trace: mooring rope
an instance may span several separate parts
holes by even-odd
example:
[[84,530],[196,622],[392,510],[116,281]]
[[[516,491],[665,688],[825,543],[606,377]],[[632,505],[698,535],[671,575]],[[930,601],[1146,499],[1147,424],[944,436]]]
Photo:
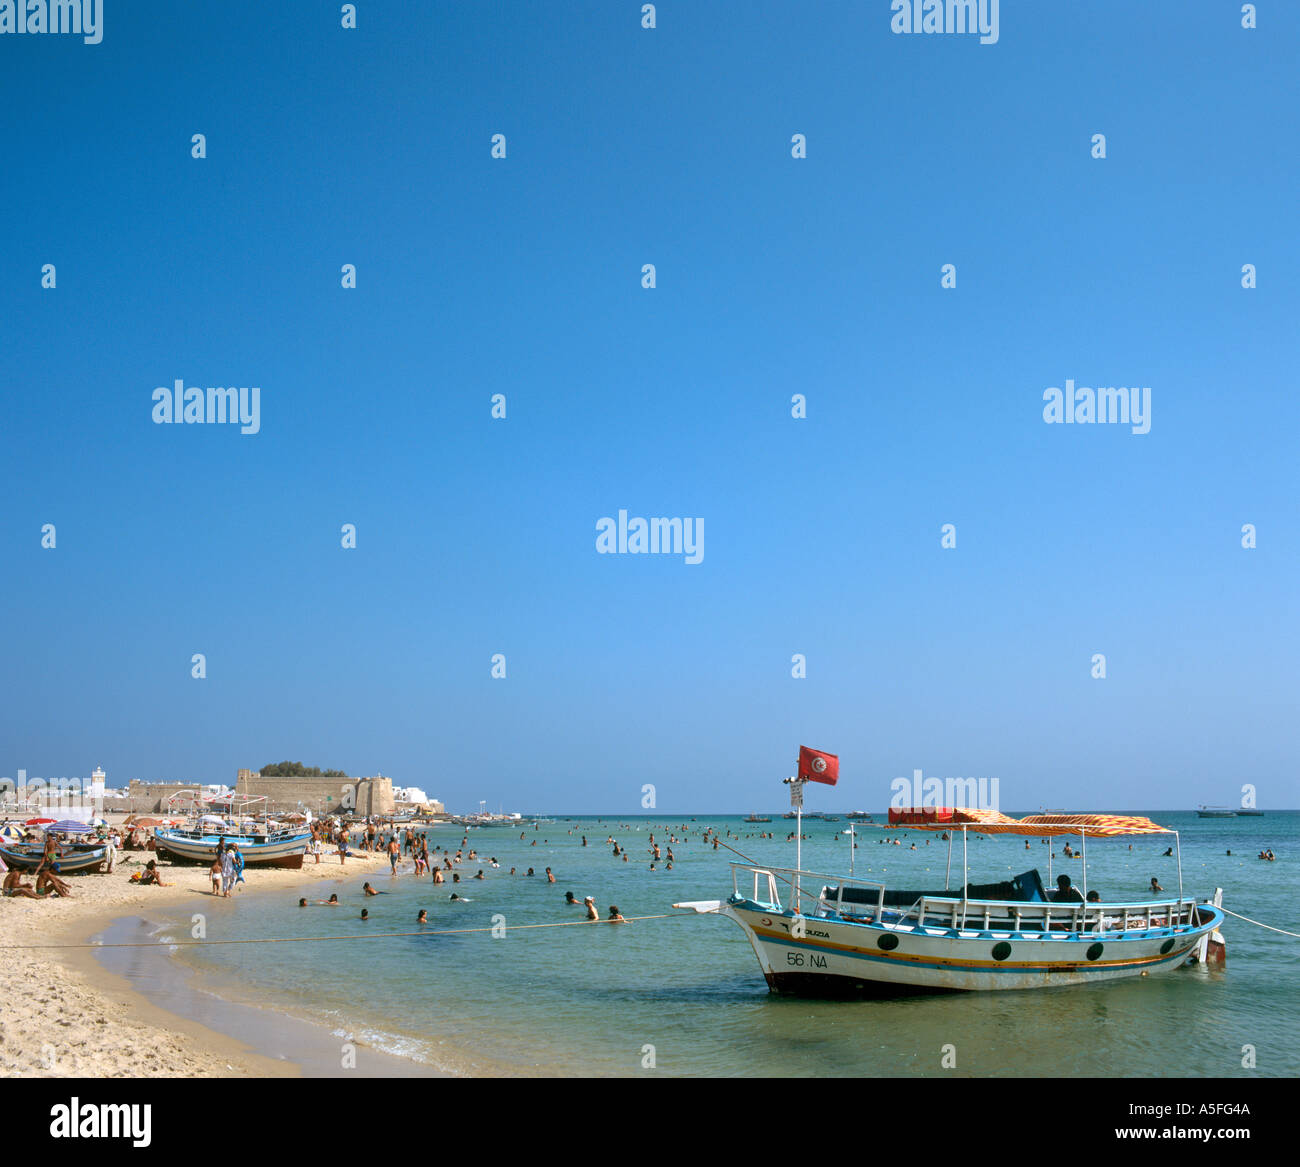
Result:
[[1300,933],[1292,932],[1277,928],[1249,918],[1219,906],[1219,910],[1226,914],[1268,930],[1290,937],[1300,939]]
[[187,940],[161,939],[144,942],[2,945],[0,951],[51,949],[112,948],[163,948],[193,946],[368,940],[399,937],[419,937],[487,932],[552,928],[587,925],[593,923],[609,924],[668,918],[686,918],[687,913],[666,913],[655,915],[626,917],[622,920],[602,919],[441,930],[428,929],[414,932],[390,932],[348,936],[290,937]]

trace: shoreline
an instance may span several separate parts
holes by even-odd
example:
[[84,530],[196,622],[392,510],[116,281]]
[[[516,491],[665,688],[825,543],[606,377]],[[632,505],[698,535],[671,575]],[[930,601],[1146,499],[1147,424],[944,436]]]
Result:
[[[128,878],[153,852],[128,852],[113,873],[71,876],[69,899],[0,898],[0,920],[7,959],[0,970],[0,1076],[63,1077],[279,1077],[323,1076],[340,1062],[337,1072],[365,1076],[448,1076],[432,1066],[353,1040],[353,1065],[341,1065],[341,1039],[324,1024],[279,1013],[274,1008],[231,1001],[216,988],[199,984],[195,971],[165,952],[147,992],[140,971],[113,959],[95,938],[131,932],[153,934],[190,908],[213,901],[206,867],[158,863],[167,887],[133,885]],[[245,878],[253,885],[234,899],[295,892],[324,880],[371,874],[388,863],[384,855],[359,853],[343,864],[305,862],[301,869],[248,868]]]

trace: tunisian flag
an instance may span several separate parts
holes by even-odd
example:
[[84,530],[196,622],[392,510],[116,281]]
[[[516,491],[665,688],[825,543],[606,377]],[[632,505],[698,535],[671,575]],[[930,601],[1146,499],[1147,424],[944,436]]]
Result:
[[838,778],[838,756],[801,746],[798,767],[798,775],[800,779],[835,785]]

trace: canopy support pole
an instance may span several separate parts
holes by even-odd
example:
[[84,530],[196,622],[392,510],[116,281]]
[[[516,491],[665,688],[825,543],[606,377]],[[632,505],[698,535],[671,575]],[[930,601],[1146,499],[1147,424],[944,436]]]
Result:
[[1179,899],[1180,903],[1184,897],[1181,862],[1181,845],[1179,832],[1175,831],[1176,848],[1179,888]]
[[948,840],[947,865],[945,875],[945,889],[950,891],[950,877],[952,861],[953,837],[953,833],[951,829],[947,832]]
[[1085,907],[1087,900],[1087,869],[1086,846],[1086,829],[1081,828],[1080,832],[1081,840],[1081,853],[1083,868],[1083,892]]
[[963,824],[963,900],[968,900],[968,879],[967,856],[967,828]]

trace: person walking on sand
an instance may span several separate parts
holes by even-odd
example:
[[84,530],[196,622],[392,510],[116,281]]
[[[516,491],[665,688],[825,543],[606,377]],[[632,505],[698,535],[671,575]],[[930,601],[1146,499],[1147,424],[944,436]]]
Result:
[[210,870],[210,877],[213,895],[220,895],[221,891],[222,871],[222,862],[220,856],[214,860]]
[[391,873],[395,876],[397,863],[400,856],[400,846],[397,840],[396,835],[390,839],[388,846],[388,852],[390,861]]
[[235,867],[232,849],[227,848],[221,857],[220,865],[222,896],[228,899],[231,895],[235,877]]

